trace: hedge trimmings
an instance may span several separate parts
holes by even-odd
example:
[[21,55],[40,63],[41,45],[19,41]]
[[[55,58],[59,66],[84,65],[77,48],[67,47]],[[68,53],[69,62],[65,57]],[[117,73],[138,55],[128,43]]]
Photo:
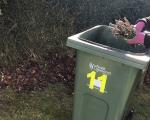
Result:
[[126,39],[132,39],[135,35],[136,34],[135,31],[134,26],[130,24],[130,23],[125,16],[121,21],[121,19],[117,20],[114,21],[117,23],[114,24],[110,23],[110,26],[113,27],[112,33],[113,31],[113,33],[116,37],[121,36],[125,38]]

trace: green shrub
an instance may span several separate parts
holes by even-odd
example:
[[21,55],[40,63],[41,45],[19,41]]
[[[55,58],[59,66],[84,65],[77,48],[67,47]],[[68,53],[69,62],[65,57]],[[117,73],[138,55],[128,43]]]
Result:
[[30,57],[31,58],[38,60],[48,55],[49,52],[62,51],[65,53],[66,49],[65,45],[67,37],[71,35],[79,32],[98,24],[108,24],[108,23],[125,16],[133,23],[139,18],[149,15],[150,5],[150,1],[132,0],[88,0],[12,0],[1,0],[0,4],[2,11],[3,15],[0,16],[0,33],[1,31],[0,40],[0,65],[13,65],[18,61],[22,61],[22,60]]

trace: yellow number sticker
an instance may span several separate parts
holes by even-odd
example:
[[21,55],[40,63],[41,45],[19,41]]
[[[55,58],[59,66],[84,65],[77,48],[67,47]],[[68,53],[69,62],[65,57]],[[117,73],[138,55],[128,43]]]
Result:
[[97,77],[99,78],[97,79],[101,81],[100,92],[103,93],[105,92],[105,88],[107,79],[107,75],[103,74],[105,75],[103,75],[99,77]]
[[90,83],[89,87],[90,89],[94,89],[94,83],[96,75],[96,73],[97,72],[93,71],[92,72],[87,74],[87,78],[90,78]]
[[92,72],[87,74],[87,78],[91,79],[90,80],[89,88],[92,89],[94,89],[94,87],[98,87],[100,92],[100,93],[104,93],[105,91],[106,84],[107,80],[107,76],[108,75],[104,74],[100,76],[96,79],[96,73],[97,72],[93,71]]

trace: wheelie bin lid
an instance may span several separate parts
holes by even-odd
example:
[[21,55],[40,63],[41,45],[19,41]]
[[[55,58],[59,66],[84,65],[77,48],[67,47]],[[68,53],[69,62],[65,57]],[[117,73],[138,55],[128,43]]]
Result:
[[[143,53],[129,51],[125,49],[126,50],[116,48],[112,46],[110,46],[106,44],[97,43],[93,40],[95,39],[95,40],[99,37],[96,37],[97,35],[102,36],[100,29],[105,27],[107,27],[103,25],[99,25],[92,28],[78,34],[74,35],[70,37],[68,37],[67,44],[67,46],[71,47],[78,50],[89,53],[95,55],[100,56],[104,58],[110,59],[114,61],[119,62],[126,65],[134,67],[142,70],[147,69],[150,59],[149,52],[141,52]],[[104,40],[107,39],[107,37],[104,37],[99,39]],[[105,33],[107,32],[103,30],[103,33]],[[128,49],[129,46],[125,47]],[[104,36],[108,36],[107,34]],[[121,40],[118,42],[122,41],[124,40]],[[106,43],[105,40],[104,43]],[[114,39],[116,38],[111,38]]]

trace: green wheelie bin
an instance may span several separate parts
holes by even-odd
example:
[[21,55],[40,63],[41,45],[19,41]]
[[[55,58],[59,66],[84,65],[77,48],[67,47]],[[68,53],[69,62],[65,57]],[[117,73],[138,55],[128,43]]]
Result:
[[130,98],[137,85],[139,84],[141,80],[144,75],[144,71],[147,70],[150,59],[147,50],[142,45],[132,46],[128,45],[126,41],[121,38],[116,38],[112,33],[112,28],[108,26],[102,25],[98,25],[88,30],[78,34],[68,37],[67,46],[76,49],[77,56],[76,65],[75,89],[73,117],[73,120],[124,120],[124,118]]

